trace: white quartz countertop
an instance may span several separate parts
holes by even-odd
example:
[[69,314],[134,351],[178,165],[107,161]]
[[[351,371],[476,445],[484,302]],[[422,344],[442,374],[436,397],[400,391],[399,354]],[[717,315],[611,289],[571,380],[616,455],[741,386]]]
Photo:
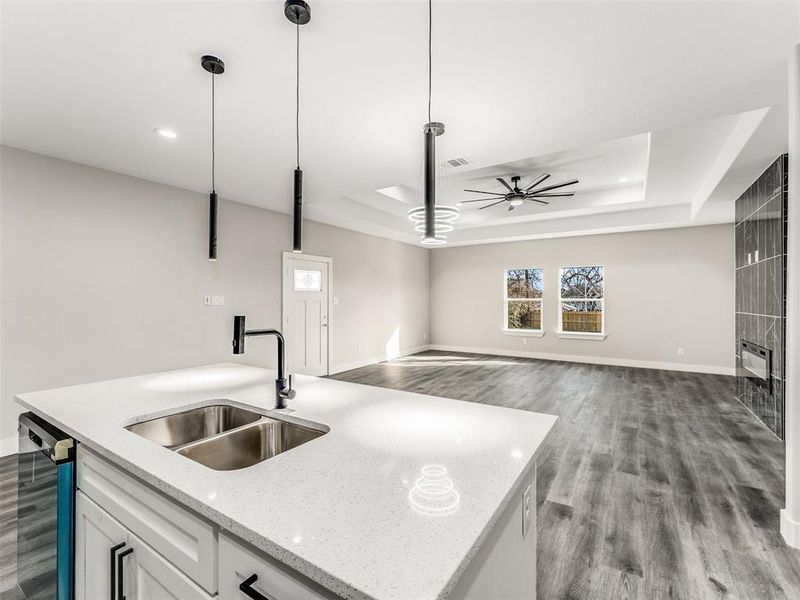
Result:
[[[554,416],[305,376],[293,378],[297,395],[287,410],[273,411],[275,371],[239,365],[222,364],[17,395],[17,401],[98,453],[251,544],[345,598],[376,600],[434,600],[447,595],[510,500],[513,492],[531,467],[558,419]],[[124,429],[130,423],[222,401],[329,430],[325,435],[253,466],[233,471],[214,471]],[[433,499],[424,493],[425,484],[433,479],[453,491]]]

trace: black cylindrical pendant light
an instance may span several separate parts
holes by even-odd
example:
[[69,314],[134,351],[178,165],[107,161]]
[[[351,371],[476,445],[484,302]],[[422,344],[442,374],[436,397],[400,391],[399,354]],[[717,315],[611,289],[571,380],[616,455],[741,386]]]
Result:
[[220,59],[211,55],[204,55],[201,59],[201,65],[205,71],[211,74],[211,169],[212,190],[209,195],[209,228],[208,259],[213,261],[217,260],[217,236],[218,214],[218,198],[215,188],[215,76],[224,73],[225,67],[224,62]]
[[435,192],[435,135],[428,122],[425,128],[424,135],[424,220],[425,225],[424,238],[427,240],[435,238],[435,205],[436,201]]
[[302,242],[303,220],[302,210],[303,206],[302,193],[303,173],[300,167],[299,132],[299,108],[300,104],[299,89],[300,65],[300,44],[299,37],[300,25],[304,25],[310,22],[311,16],[310,6],[303,0],[285,0],[284,11],[286,18],[296,26],[296,167],[294,171],[293,233],[293,252],[302,253]]
[[424,228],[423,241],[431,241],[436,239],[436,159],[435,138],[443,134],[445,130],[443,122],[428,122],[423,129],[424,133]]
[[302,188],[303,174],[300,168],[294,169],[294,193],[293,216],[293,252],[302,252],[302,231],[303,227],[302,208]]
[[216,261],[217,259],[217,235],[218,213],[218,197],[216,192],[212,191],[209,196],[209,239],[208,256],[209,260]]

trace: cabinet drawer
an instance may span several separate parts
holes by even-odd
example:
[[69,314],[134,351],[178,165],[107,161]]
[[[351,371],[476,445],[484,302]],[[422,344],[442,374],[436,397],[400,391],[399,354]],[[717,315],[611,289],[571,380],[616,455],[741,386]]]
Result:
[[220,534],[219,544],[220,558],[220,571],[219,576],[220,598],[227,600],[248,600],[248,596],[241,592],[239,587],[242,582],[255,575],[257,579],[251,585],[254,590],[270,600],[341,600],[338,596],[293,570],[264,555],[256,554],[225,534]]
[[87,450],[82,446],[78,446],[77,483],[79,489],[135,534],[208,592],[214,594],[217,590],[217,538],[214,526],[187,511],[176,503]]

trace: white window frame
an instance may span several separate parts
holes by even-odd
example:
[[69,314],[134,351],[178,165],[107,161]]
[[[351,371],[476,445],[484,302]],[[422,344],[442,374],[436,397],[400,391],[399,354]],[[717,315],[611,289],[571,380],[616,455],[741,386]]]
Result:
[[[605,266],[604,264],[593,263],[591,264],[577,264],[560,266],[557,273],[558,315],[558,329],[557,334],[559,338],[566,339],[577,339],[601,341],[606,339],[607,335],[605,325],[605,321],[606,311],[605,306],[606,284],[607,280]],[[578,298],[563,298],[561,295],[561,285],[562,273],[564,269],[587,268],[590,267],[598,267],[602,268],[603,274],[603,297],[598,299]],[[601,323],[601,332],[576,332],[563,330],[563,315],[562,304],[565,302],[575,302],[578,301],[586,301],[599,302],[602,308]]]
[[[515,335],[527,337],[543,337],[544,333],[544,290],[541,298],[532,298],[528,299],[520,298],[508,298],[507,277],[508,272],[514,270],[538,270],[542,272],[542,282],[544,286],[544,269],[540,267],[529,266],[516,268],[512,267],[504,269],[502,273],[503,299],[503,319],[501,327],[502,332],[507,335]],[[508,305],[509,301],[539,301],[541,309],[540,329],[512,329],[508,328]]]

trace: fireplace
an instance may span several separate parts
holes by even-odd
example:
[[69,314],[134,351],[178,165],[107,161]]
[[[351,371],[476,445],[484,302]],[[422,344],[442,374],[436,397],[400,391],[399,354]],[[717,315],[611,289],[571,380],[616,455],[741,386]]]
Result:
[[754,378],[767,387],[767,393],[772,393],[771,379],[772,371],[772,350],[758,345],[752,342],[746,340],[742,340],[740,349],[741,363],[742,368],[746,377]]

